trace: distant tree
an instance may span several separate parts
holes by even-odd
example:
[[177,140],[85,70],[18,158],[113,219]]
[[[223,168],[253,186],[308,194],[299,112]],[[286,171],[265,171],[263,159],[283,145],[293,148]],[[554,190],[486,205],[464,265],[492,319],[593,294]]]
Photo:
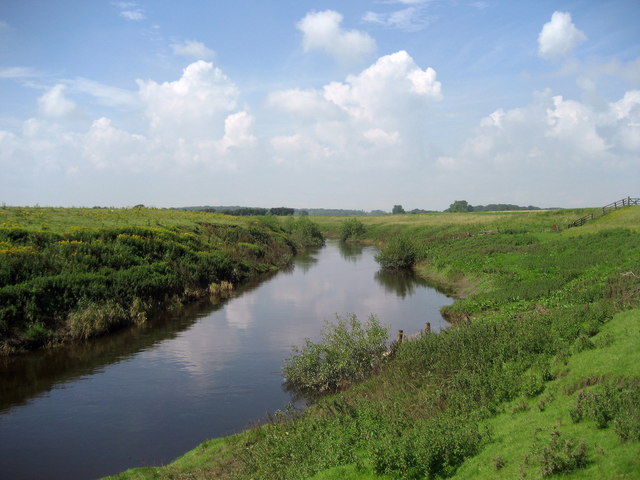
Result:
[[373,210],[369,213],[372,215],[384,215],[388,214],[388,212],[380,210]]
[[402,206],[403,205],[394,205],[393,209],[392,210],[392,214],[404,214],[405,212],[405,211]]
[[470,212],[474,210],[473,206],[472,206],[465,200],[455,200],[450,206],[448,210],[447,208],[447,212],[452,212],[456,213],[461,212]]
[[287,216],[294,215],[295,209],[291,208],[283,207],[279,207],[275,208],[271,208],[270,211],[271,214],[277,216]]

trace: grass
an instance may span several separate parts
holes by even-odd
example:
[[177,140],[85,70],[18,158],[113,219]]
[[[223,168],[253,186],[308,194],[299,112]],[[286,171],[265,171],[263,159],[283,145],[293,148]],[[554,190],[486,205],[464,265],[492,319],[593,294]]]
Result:
[[[243,441],[229,440],[222,454],[215,449],[190,452],[196,468],[177,471],[182,462],[149,471],[138,478],[265,478],[272,479],[459,478],[639,478],[640,439],[620,440],[618,425],[634,428],[634,412],[640,411],[640,362],[640,270],[640,232],[637,207],[629,207],[569,231],[559,228],[589,211],[567,211],[410,215],[360,218],[365,227],[363,240],[382,244],[399,233],[411,235],[417,247],[418,272],[455,291],[464,285],[466,294],[444,312],[456,325],[442,335],[428,334],[401,345],[375,375],[340,392],[323,397],[304,412],[289,410],[277,413],[269,424],[244,432]],[[574,422],[579,395],[600,399],[598,408],[610,408],[611,421],[602,429],[589,416]],[[625,409],[611,410],[611,398],[596,395],[608,386],[624,385]],[[318,222],[326,234],[339,236],[341,219],[318,217]]]
[[[605,378],[632,377],[640,378],[640,310],[636,309],[616,315],[593,339],[594,343],[604,346],[576,354],[568,358],[561,377],[546,384],[544,394],[525,400],[529,409],[523,412],[511,413],[510,406],[505,407],[507,411],[484,423],[492,432],[493,440],[481,453],[464,463],[453,478],[499,479],[542,478],[539,464],[532,454],[556,426],[564,437],[585,440],[591,460],[585,468],[566,474],[562,478],[640,478],[640,444],[636,442],[621,442],[612,428],[602,429],[595,428],[593,422],[572,423],[569,413],[580,391],[594,387],[585,387],[575,390],[576,386],[585,383],[586,379],[597,377]],[[553,398],[541,412],[538,406],[542,397]],[[501,458],[505,465],[498,470],[495,465],[494,458]]]
[[197,297],[222,294],[249,278],[278,269],[288,263],[300,248],[323,245],[324,239],[318,227],[307,218],[280,220],[275,217],[241,218],[211,213],[138,207],[130,209],[27,208],[1,207],[0,212],[0,354],[9,354],[26,349],[52,345],[69,340],[84,340],[130,324],[143,322],[156,311],[181,305]]

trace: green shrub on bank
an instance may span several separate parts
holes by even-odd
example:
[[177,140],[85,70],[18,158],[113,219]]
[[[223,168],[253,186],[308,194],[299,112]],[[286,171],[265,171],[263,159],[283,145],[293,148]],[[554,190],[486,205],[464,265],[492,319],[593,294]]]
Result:
[[382,360],[387,348],[388,329],[381,326],[374,316],[369,317],[368,322],[362,325],[354,314],[345,319],[338,317],[336,323],[327,324],[322,332],[322,341],[316,344],[307,338],[302,348],[293,347],[292,356],[285,360],[283,373],[287,383],[295,389],[315,393],[323,393],[335,390],[352,382],[366,377]]
[[375,259],[383,269],[395,270],[412,268],[415,264],[418,258],[418,248],[415,240],[405,234],[397,234],[386,243],[381,248]]
[[366,229],[363,223],[359,220],[355,218],[351,218],[342,222],[340,229],[340,240],[344,242],[350,240],[357,240],[361,238],[365,233]]
[[296,218],[292,217],[288,217],[285,223],[285,230],[289,233],[290,237],[295,244],[301,248],[313,247],[317,248],[322,247],[326,242],[318,225],[309,219],[308,216],[300,216]]

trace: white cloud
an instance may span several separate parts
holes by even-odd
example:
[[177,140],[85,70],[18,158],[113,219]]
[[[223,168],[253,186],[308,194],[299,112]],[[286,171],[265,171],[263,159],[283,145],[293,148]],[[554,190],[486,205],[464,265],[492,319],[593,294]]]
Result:
[[519,172],[522,178],[527,178],[527,172],[563,172],[568,175],[572,171],[605,169],[612,164],[623,163],[633,163],[640,153],[640,100],[640,91],[635,90],[626,93],[622,99],[607,104],[605,112],[598,112],[580,102],[554,95],[548,91],[537,94],[531,104],[525,107],[506,110],[499,109],[483,119],[475,135],[468,140],[453,161],[445,161],[451,165],[455,165],[461,170],[471,169],[475,171],[506,171]]
[[272,93],[267,101],[270,106],[291,115],[290,132],[274,139],[271,143],[277,158],[283,162],[330,163],[338,168],[347,169],[355,166],[386,167],[419,160],[422,156],[423,121],[430,102],[441,99],[441,85],[436,79],[436,72],[430,68],[422,70],[406,52],[402,51],[381,57],[377,62],[357,75],[349,75],[345,82],[333,82],[324,86],[321,90],[304,90],[294,89]]
[[389,28],[395,28],[411,32],[422,30],[430,24],[431,20],[425,13],[425,9],[420,7],[410,7],[387,13],[377,13],[369,11],[363,17],[363,21],[383,26]]
[[143,10],[134,2],[116,2],[112,4],[120,9],[119,15],[124,18],[128,20],[135,21],[139,21],[145,19],[146,17]]
[[213,58],[215,54],[215,52],[207,47],[203,43],[193,40],[188,40],[181,43],[175,43],[171,45],[172,50],[175,55],[193,58],[199,60],[207,60]]
[[30,68],[26,67],[8,67],[0,70],[0,78],[7,78],[5,79],[14,78],[29,78],[42,76],[43,75],[34,70]]
[[552,15],[550,22],[545,23],[538,37],[538,52],[541,57],[548,59],[565,56],[571,53],[576,46],[586,40],[586,35],[573,24],[570,13],[555,11]]
[[303,47],[306,52],[313,50],[322,50],[330,54],[343,63],[352,63],[360,61],[373,53],[376,47],[374,39],[364,32],[356,30],[344,30],[341,26],[344,17],[339,13],[331,10],[327,10],[320,12],[310,12],[295,25],[303,34]]
[[105,106],[125,108],[134,108],[140,105],[139,98],[135,92],[107,85],[84,78],[77,78],[67,83],[68,87],[74,91],[88,94],[95,98],[97,102]]
[[256,137],[251,133],[253,125],[254,118],[244,111],[229,115],[225,120],[224,135],[219,144],[221,149],[225,153],[232,149],[251,147],[256,143]]
[[223,129],[224,120],[229,113],[236,108],[239,91],[233,82],[219,69],[211,63],[199,60],[185,68],[180,79],[172,82],[158,83],[152,80],[144,81],[138,79],[139,95],[145,106],[146,114],[150,121],[150,128],[154,135],[173,138],[179,137],[188,138],[210,138]]
[[[141,174],[145,172],[161,172],[165,175],[180,174],[198,168],[200,173],[210,170],[235,170],[250,161],[257,139],[252,133],[254,118],[245,111],[237,111],[238,89],[227,77],[210,63],[199,61],[187,66],[179,79],[170,82],[138,81],[138,92],[129,92],[84,79],[54,85],[38,98],[39,117],[24,121],[20,132],[0,131],[0,159],[6,172],[20,171],[49,172],[58,176],[56,181],[64,183],[69,175],[81,175],[99,171],[100,175]],[[103,104],[127,109],[132,113],[142,110],[148,126],[145,133],[133,133],[119,126],[113,119],[103,116],[87,123],[86,114],[76,115],[82,111],[66,94],[70,91],[90,93]]]
[[77,110],[77,105],[72,101],[66,98],[64,94],[66,87],[62,84],[57,84],[42,95],[38,100],[41,113],[46,117],[65,117]]

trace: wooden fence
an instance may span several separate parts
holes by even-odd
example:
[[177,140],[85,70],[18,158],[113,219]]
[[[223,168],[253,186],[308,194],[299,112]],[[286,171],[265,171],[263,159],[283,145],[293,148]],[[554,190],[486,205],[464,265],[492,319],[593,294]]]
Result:
[[587,221],[595,219],[600,217],[611,211],[621,208],[634,205],[636,206],[640,205],[640,198],[627,197],[602,207],[602,210],[600,214],[594,213],[589,214],[580,218],[573,222],[569,224],[567,228],[577,227],[584,225]]

